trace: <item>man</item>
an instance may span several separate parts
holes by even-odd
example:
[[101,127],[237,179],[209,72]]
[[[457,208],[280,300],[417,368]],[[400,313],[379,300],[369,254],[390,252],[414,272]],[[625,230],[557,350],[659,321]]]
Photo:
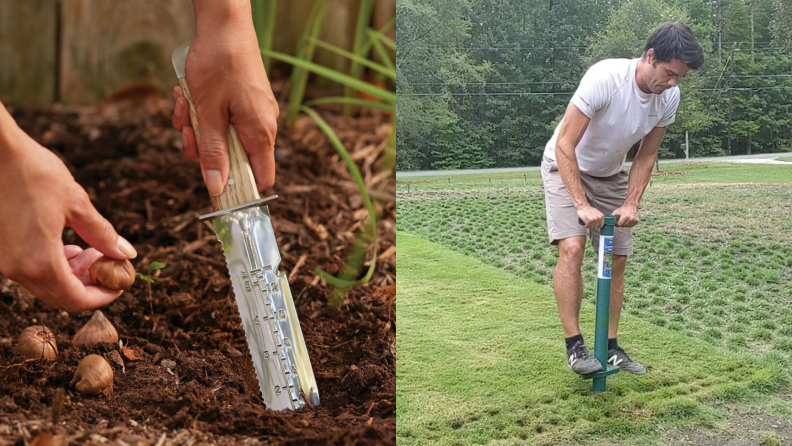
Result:
[[[132,259],[137,255],[133,246],[116,232],[110,223],[96,211],[86,193],[57,156],[37,143],[19,128],[4,107],[0,106],[0,273],[21,285],[52,308],[75,312],[105,306],[122,293],[91,285],[87,276],[88,268],[102,255],[122,259]],[[277,126],[278,106],[270,87],[259,52],[249,0],[192,0],[195,16],[196,30],[187,59],[186,72],[201,130],[201,145],[196,145],[194,133],[190,127],[186,101],[178,88],[173,92],[177,99],[172,124],[182,132],[183,150],[187,159],[199,164],[210,195],[222,193],[229,171],[227,133],[229,122],[235,126],[249,157],[259,191],[274,185],[274,143]],[[92,248],[85,250],[73,245],[63,246],[62,233],[65,226],[72,227]]]
[[[559,258],[554,273],[554,290],[566,341],[568,364],[577,374],[588,374],[602,370],[602,365],[586,348],[579,326],[579,314],[583,293],[581,268],[587,233],[591,236],[593,248],[598,250],[599,232],[606,214],[618,216],[614,237],[608,355],[608,363],[634,374],[645,374],[645,367],[630,358],[617,342],[617,332],[623,297],[626,259],[633,253],[631,228],[639,222],[638,206],[649,179],[667,126],[674,122],[680,98],[678,82],[691,69],[698,69],[703,63],[703,51],[686,25],[668,22],[663,24],[652,33],[640,59],[609,59],[598,62],[587,71],[545,150],[541,169],[545,194],[547,222],[550,242],[558,246]],[[627,152],[640,140],[640,149],[628,174],[622,170]]]

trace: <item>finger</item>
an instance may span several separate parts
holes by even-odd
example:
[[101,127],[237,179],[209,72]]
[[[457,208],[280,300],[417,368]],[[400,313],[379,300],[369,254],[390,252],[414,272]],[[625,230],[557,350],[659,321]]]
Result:
[[229,166],[228,143],[228,132],[229,116],[227,103],[216,97],[208,96],[201,97],[195,96],[193,98],[196,109],[200,137],[197,140],[198,153],[203,177],[210,195],[215,196],[223,192],[228,176]]
[[186,126],[190,126],[189,108],[189,104],[186,98],[182,97],[178,97],[175,101],[174,108],[174,112],[172,116],[172,124],[177,130],[181,131]]
[[119,236],[113,227],[92,205],[86,193],[82,190],[81,195],[67,213],[66,225],[73,228],[83,240],[107,256],[119,259],[128,259],[135,258],[137,253],[130,243],[122,237]]
[[99,286],[86,285],[81,279],[76,276],[72,275],[62,287],[63,292],[58,297],[58,304],[64,310],[71,313],[75,313],[102,307],[110,303],[121,295],[124,291],[118,291]]
[[64,247],[64,254],[67,260],[70,260],[82,252],[84,252],[82,248],[76,245],[67,245],[65,246]]
[[242,144],[249,156],[250,163],[255,177],[258,190],[263,191],[273,186],[275,181],[275,171],[274,148],[277,129],[277,124],[274,118],[261,116],[257,119],[252,119],[253,123],[245,122],[240,122],[237,128],[241,144]]
[[79,277],[87,274],[89,269],[102,255],[99,251],[93,248],[90,248],[82,252],[75,257],[69,260],[69,266],[74,274]]
[[[61,259],[55,270],[54,276],[57,280],[57,284],[53,283],[49,288],[50,293],[57,299],[58,305],[68,312],[74,313],[97,308],[107,305],[121,295],[123,291],[111,290],[103,287],[91,286],[87,286],[73,271],[70,263]],[[83,262],[93,256],[100,255],[96,249],[90,249],[85,251]]]
[[174,101],[178,100],[179,97],[183,97],[183,92],[181,87],[179,86],[174,86],[173,91],[173,93]]
[[185,126],[182,130],[182,137],[183,153],[186,159],[196,164],[200,164],[200,161],[194,133],[193,129],[189,126]]

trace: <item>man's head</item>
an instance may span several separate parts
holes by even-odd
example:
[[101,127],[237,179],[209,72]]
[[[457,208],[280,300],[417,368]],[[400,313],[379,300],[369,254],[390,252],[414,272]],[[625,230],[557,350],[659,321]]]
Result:
[[694,38],[689,27],[678,22],[666,22],[658,27],[649,38],[642,56],[643,68],[643,78],[651,93],[660,94],[665,90],[678,85],[679,78],[685,76],[689,69],[697,69],[701,67],[704,61],[702,48]]

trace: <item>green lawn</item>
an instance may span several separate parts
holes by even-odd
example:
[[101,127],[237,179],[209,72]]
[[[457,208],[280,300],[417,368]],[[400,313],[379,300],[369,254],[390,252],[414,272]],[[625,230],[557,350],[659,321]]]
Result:
[[[684,164],[665,169],[646,191],[641,208],[642,222],[635,228],[635,254],[628,263],[624,311],[685,335],[700,337],[712,344],[756,352],[775,351],[788,356],[792,353],[792,189],[792,166],[729,164]],[[495,189],[489,183],[465,182],[463,176],[455,177],[448,190],[399,192],[398,229],[414,233],[459,252],[473,256],[501,269],[543,285],[549,286],[558,251],[547,243],[542,190],[534,173],[527,186]],[[592,301],[595,294],[594,255],[588,250],[584,278],[586,298]],[[503,182],[516,181],[502,177]]]
[[[661,171],[655,173],[654,183],[722,182],[727,183],[792,183],[792,166],[760,164],[716,163],[704,163],[696,161],[661,165]],[[399,178],[397,182],[397,192],[407,192],[409,184],[409,192],[434,191],[501,191],[532,187],[541,187],[541,177],[538,171],[519,173],[478,174],[462,175],[447,175]]]
[[[756,397],[786,383],[784,360],[773,354],[760,358],[732,352],[631,315],[625,315],[621,327],[621,339],[629,339],[630,352],[652,368],[643,378],[621,373],[609,379],[605,394],[590,394],[590,382],[581,380],[567,368],[552,289],[421,238],[399,231],[397,261],[399,273],[397,341],[399,348],[397,367],[397,439],[399,444],[602,444],[605,439],[626,444],[655,444],[662,426],[711,426],[720,422],[725,414],[711,407],[714,402]],[[584,333],[591,340],[593,328],[593,304],[584,304],[582,318]]]
[[[714,377],[697,374],[698,367],[719,367],[735,359],[725,351],[760,359],[770,354],[785,373],[791,369],[792,347],[792,166],[721,163],[689,163],[660,166],[641,204],[642,221],[635,229],[635,254],[628,263],[623,324],[619,338],[639,358],[655,366],[644,381],[627,375],[616,378],[615,395],[591,397],[583,393],[587,386],[565,369],[559,324],[551,286],[557,251],[547,241],[540,173],[408,178],[398,180],[399,286],[398,434],[400,442],[482,443],[494,437],[509,445],[523,437],[528,443],[557,441],[564,432],[585,437],[594,431],[611,438],[655,430],[654,414],[664,416],[660,423],[712,422],[719,415],[700,403],[718,392],[730,379],[676,396],[653,385],[655,378],[676,390]],[[594,255],[588,250],[584,268],[585,295],[590,309],[595,294]],[[690,353],[701,360],[715,358],[718,365],[692,362],[677,371],[673,355]],[[677,404],[690,404],[690,411],[671,409]],[[610,399],[630,396],[630,404]],[[592,321],[590,311],[583,317],[590,328]],[[732,397],[745,393],[741,390],[727,390]],[[545,377],[534,371],[554,371]],[[593,329],[585,333],[590,344]]]

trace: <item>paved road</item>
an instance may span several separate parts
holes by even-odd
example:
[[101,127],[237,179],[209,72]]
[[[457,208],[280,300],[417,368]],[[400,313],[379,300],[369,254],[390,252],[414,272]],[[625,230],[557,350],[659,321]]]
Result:
[[[396,178],[401,178],[431,176],[458,175],[477,174],[491,174],[521,172],[538,171],[540,166],[529,166],[527,167],[481,169],[453,170],[421,171],[405,171],[396,173]],[[764,154],[729,156],[696,158],[692,158],[688,160],[682,159],[664,159],[660,160],[660,165],[670,164],[688,161],[702,162],[721,161],[731,161],[753,159],[770,159],[785,156],[792,156],[792,153],[770,153]],[[627,166],[631,165],[628,161]]]

